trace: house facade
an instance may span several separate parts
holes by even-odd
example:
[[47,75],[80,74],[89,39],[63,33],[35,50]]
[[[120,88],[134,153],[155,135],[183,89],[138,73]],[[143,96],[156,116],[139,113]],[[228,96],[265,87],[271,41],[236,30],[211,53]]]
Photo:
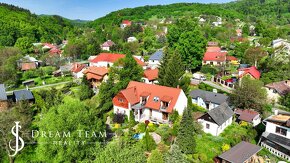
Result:
[[232,124],[232,118],[234,114],[234,113],[231,108],[226,104],[228,103],[224,103],[219,106],[211,110],[199,118],[198,117],[198,122],[203,126],[203,130],[205,133],[209,133],[213,135],[213,136],[217,136],[221,133],[222,133],[225,128],[231,124]]
[[83,74],[85,74],[87,79],[91,84],[91,87],[92,85],[93,89],[95,89],[99,87],[103,81],[107,81],[108,79],[108,69],[105,67],[88,67],[87,69],[83,71]]
[[163,54],[163,50],[161,49],[157,51],[151,55],[148,61],[148,66],[152,68],[158,68],[160,65],[161,59],[162,61]]
[[109,40],[105,42],[101,45],[101,49],[104,51],[110,51],[110,47],[114,46],[115,44],[113,41]]
[[239,78],[241,79],[246,76],[249,76],[250,78],[259,80],[261,75],[260,73],[255,66],[251,66],[253,67],[244,68],[240,68],[238,71]]
[[120,28],[123,29],[127,27],[132,25],[132,22],[128,20],[123,20],[121,24],[120,23]]
[[246,110],[237,109],[233,112],[235,112],[237,119],[238,122],[243,121],[250,123],[255,127],[256,126],[261,123],[261,117],[259,113],[253,110],[245,109]]
[[228,96],[226,96],[226,95],[213,92],[206,91],[202,90],[194,90],[190,92],[190,96],[192,99],[192,103],[204,108],[204,109],[211,110],[219,106],[223,103],[228,101]]
[[159,82],[157,80],[158,76],[158,72],[159,72],[157,68],[155,69],[146,69],[144,72],[144,74],[142,78],[143,82],[147,84],[155,84]]
[[287,160],[290,161],[290,113],[288,112],[281,111],[275,110],[275,114],[265,119],[263,122],[266,126],[266,130],[265,131],[262,135],[260,139],[259,144],[263,147],[267,149],[273,154],[277,156]]
[[169,115],[176,111],[177,111],[179,115],[183,115],[183,111],[187,106],[187,98],[185,94],[182,89],[143,83],[139,82],[132,81],[128,84],[127,88],[121,91],[113,98],[114,112],[116,114],[124,114],[130,117],[130,112],[133,112],[134,117],[136,121],[140,122],[144,122],[145,120],[149,120],[155,123],[169,123]]
[[8,109],[8,101],[6,91],[4,84],[0,84],[0,112]]
[[[114,63],[120,59],[125,57],[125,55],[123,54],[106,53],[100,53],[100,54],[96,56],[89,60],[89,63],[90,67],[105,67],[109,68],[109,67],[113,66]],[[138,64],[144,68],[146,67],[146,64],[140,60],[135,57],[134,58]]]
[[82,78],[84,76],[83,72],[84,72],[86,67],[88,67],[84,64],[76,63],[74,63],[72,67],[74,68],[71,69],[72,75],[73,77],[77,79]]
[[267,89],[268,99],[269,101],[278,102],[278,101],[280,97],[285,95],[289,93],[290,93],[290,80],[286,80],[284,81],[283,81],[272,83],[265,85],[266,91]]
[[207,49],[204,55],[202,65],[210,65],[219,66],[224,64],[228,62],[232,62],[236,61],[237,63],[237,58],[236,58],[232,56],[228,56],[228,55],[227,51],[221,50],[221,48],[219,47],[209,46],[211,47],[207,47]]

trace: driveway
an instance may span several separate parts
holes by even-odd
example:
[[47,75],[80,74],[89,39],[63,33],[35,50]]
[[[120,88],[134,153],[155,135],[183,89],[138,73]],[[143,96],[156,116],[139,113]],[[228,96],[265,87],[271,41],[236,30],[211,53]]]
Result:
[[233,89],[229,88],[223,87],[213,82],[209,81],[202,81],[202,82],[215,88],[223,91],[228,93],[232,93]]

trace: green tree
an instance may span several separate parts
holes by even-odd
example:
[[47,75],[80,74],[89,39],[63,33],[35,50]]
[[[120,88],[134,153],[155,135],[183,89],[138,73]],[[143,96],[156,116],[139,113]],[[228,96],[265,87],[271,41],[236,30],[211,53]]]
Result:
[[163,155],[158,149],[154,149],[156,150],[153,150],[147,161],[147,163],[164,163]]
[[244,77],[243,77],[241,81],[238,81],[242,83],[241,84],[237,86],[232,95],[230,96],[231,100],[231,101],[235,107],[245,109],[254,109],[257,111],[262,111],[263,106],[266,104],[267,94],[266,90],[263,88],[263,84],[261,81],[252,79],[250,77],[246,76]]
[[177,144],[173,144],[171,147],[171,148],[167,154],[166,155],[165,162],[168,163],[185,163],[190,162],[186,160],[186,156],[184,156],[184,155],[181,151],[178,145]]
[[28,53],[29,53],[33,51],[33,46],[32,48],[33,44],[32,43],[36,41],[31,38],[27,37],[21,37],[23,38],[18,38],[15,44],[15,47],[17,47],[23,51],[21,52]]
[[281,96],[281,98],[279,100],[280,104],[287,107],[289,110],[290,108],[290,93],[285,94],[287,95]]
[[182,119],[181,120],[180,125],[176,139],[176,143],[179,147],[182,152],[182,153],[189,154],[193,154],[195,151],[196,144],[195,139],[195,130],[196,130],[192,115],[192,113],[191,109],[187,108],[186,108],[183,113]]
[[144,149],[146,149],[148,151],[154,150],[156,148],[156,144],[152,136],[149,134],[148,129],[146,129],[145,134],[146,135],[142,138],[141,143]]
[[80,100],[83,100],[91,98],[94,94],[94,93],[91,87],[90,88],[90,84],[88,80],[87,79],[86,75],[84,75],[82,81],[81,87],[80,90],[81,90],[80,93]]

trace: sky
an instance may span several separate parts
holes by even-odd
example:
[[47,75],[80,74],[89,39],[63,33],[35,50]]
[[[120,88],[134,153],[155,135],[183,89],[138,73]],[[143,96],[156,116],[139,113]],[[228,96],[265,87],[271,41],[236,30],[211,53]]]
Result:
[[59,15],[70,19],[93,20],[98,18],[104,16],[110,12],[125,8],[131,8],[140,6],[151,5],[168,4],[185,2],[214,3],[224,3],[232,0],[0,0],[0,2],[15,5],[23,8],[28,9],[33,13],[40,15],[40,14],[55,15]]

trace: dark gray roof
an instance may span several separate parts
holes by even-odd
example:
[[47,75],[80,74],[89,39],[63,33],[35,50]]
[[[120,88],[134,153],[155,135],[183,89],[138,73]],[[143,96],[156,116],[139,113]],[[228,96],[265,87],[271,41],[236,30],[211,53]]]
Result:
[[259,146],[243,141],[233,147],[229,150],[220,155],[219,157],[231,163],[243,163],[249,159],[254,155],[259,152],[262,148]]
[[227,102],[228,98],[229,97],[223,94],[216,93],[208,91],[201,90],[197,89],[199,90],[194,90],[190,92],[190,96],[194,99],[196,99],[198,97],[202,98],[205,102],[211,102],[217,104],[221,104],[225,102]]
[[0,84],[0,100],[5,100],[3,101],[7,100],[7,96],[4,84]]
[[15,98],[16,101],[26,100],[30,100],[34,99],[34,97],[31,91],[29,90],[17,90],[19,91],[14,91],[13,94]]
[[262,137],[263,137],[285,148],[290,151],[290,143],[289,139],[278,135],[266,132],[265,131],[262,135]]
[[219,126],[223,124],[225,122],[230,118],[232,117],[234,113],[231,108],[226,104],[228,103],[222,103],[221,105],[211,110],[207,113]]
[[163,55],[163,50],[162,49],[155,52],[155,53],[150,56],[149,60],[156,60],[160,61],[162,59]]

